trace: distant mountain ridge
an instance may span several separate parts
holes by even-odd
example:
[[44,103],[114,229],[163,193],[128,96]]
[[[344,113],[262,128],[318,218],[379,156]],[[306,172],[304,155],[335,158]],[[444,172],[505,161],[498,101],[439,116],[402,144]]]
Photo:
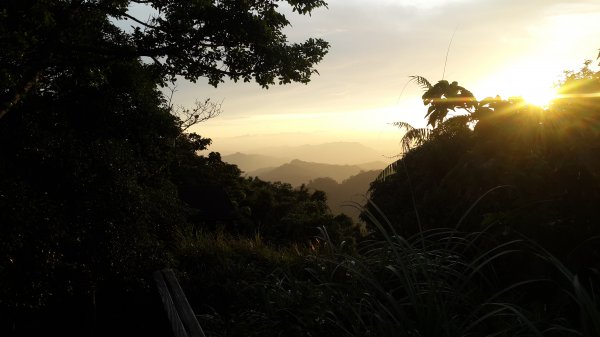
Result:
[[[284,146],[257,147],[249,150],[249,143],[243,151],[238,151],[234,153],[223,153],[223,159],[227,162],[238,165],[244,171],[248,172],[264,167],[281,165],[293,159],[298,159],[309,162],[318,163],[340,165],[354,165],[363,163],[389,161],[380,153],[369,147],[357,142],[335,142],[314,145]],[[262,161],[262,166],[256,164]]]
[[[294,186],[299,186],[302,184],[306,184],[310,181],[319,178],[328,177],[337,182],[341,182],[346,179],[368,169],[379,165],[373,162],[364,164],[366,166],[356,165],[338,165],[309,162],[296,159],[285,164],[271,169],[265,168],[253,171],[247,173],[248,176],[255,176],[263,180],[270,181],[279,181],[288,183]],[[385,163],[381,162],[378,171],[385,167]]]
[[282,158],[258,154],[248,154],[238,152],[228,155],[222,156],[222,160],[228,163],[237,165],[243,172],[248,172],[255,171],[260,169],[271,168],[271,169],[289,162],[292,158]]
[[[271,157],[280,158],[295,159],[310,162],[341,165],[345,164],[352,165],[385,160],[377,151],[358,142],[333,142],[313,145],[287,146],[276,146],[261,148],[257,148],[253,153]],[[277,166],[275,165],[266,165],[262,167],[271,166]]]
[[344,213],[353,218],[355,222],[359,221],[360,207],[364,205],[371,181],[374,181],[382,170],[372,170],[370,171],[364,171],[350,177],[340,183],[330,178],[318,178],[309,182],[306,187],[313,190],[323,190],[327,195],[327,204],[334,214],[340,213]]
[[297,159],[289,160],[279,157],[254,154],[245,154],[240,152],[222,157],[224,161],[237,165],[248,176],[254,176],[264,180],[274,182],[278,181],[297,186],[305,184],[307,188],[326,192],[328,205],[334,214],[345,213],[358,222],[360,211],[357,207],[353,207],[351,203],[357,203],[353,206],[363,205],[364,197],[368,191],[370,184],[387,165],[384,161],[374,161],[351,165],[341,165],[312,162]]

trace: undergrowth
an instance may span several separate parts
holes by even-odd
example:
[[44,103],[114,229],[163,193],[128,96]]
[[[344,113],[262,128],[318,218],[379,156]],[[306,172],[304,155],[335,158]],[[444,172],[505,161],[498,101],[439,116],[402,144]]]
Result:
[[323,230],[320,238],[304,246],[272,247],[264,243],[259,236],[252,239],[235,239],[224,234],[188,233],[182,236],[180,267],[185,284],[202,324],[211,336],[384,336],[586,336],[600,336],[600,324],[597,270],[584,275],[575,275],[560,261],[540,246],[525,238],[504,241],[491,235],[487,229],[480,232],[463,232],[453,229],[434,229],[421,232],[411,237],[401,237],[384,217],[371,215],[384,239],[361,241],[356,252],[349,253],[328,239],[327,232]]

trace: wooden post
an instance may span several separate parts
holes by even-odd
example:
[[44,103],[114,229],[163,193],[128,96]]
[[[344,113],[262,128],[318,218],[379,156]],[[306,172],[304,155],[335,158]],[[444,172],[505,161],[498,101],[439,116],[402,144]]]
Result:
[[164,269],[154,272],[154,278],[160,295],[172,328],[175,337],[206,337],[200,325],[197,320],[195,315],[174,273],[171,269]]

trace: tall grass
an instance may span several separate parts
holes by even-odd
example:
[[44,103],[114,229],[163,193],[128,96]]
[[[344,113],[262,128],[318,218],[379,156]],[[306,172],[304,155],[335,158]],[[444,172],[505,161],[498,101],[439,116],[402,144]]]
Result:
[[329,336],[337,331],[321,319],[330,302],[324,287],[314,280],[308,270],[320,270],[326,264],[321,260],[321,255],[330,255],[327,247],[316,242],[311,244],[282,247],[272,246],[266,243],[258,236],[248,239],[233,237],[225,233],[213,233],[189,230],[181,234],[179,254],[178,259],[181,282],[203,328],[209,336],[307,336],[307,331],[313,336]]
[[[490,234],[489,228],[480,232],[461,232],[456,229],[438,229],[426,230],[406,238],[398,235],[393,226],[383,214],[367,213],[381,234],[381,239],[363,242],[355,256],[336,251],[328,257],[320,257],[330,263],[329,274],[315,273],[316,277],[332,296],[338,297],[339,305],[328,313],[328,319],[348,336],[572,336],[600,336],[600,318],[598,309],[597,284],[589,283],[585,285],[548,251],[526,238],[502,241]],[[520,278],[504,275],[513,269],[520,270],[515,263],[541,265],[542,274],[529,274]],[[564,307],[560,310],[548,310],[551,303],[561,303]],[[323,240],[327,241],[326,231]]]
[[463,232],[458,228],[424,230],[410,237],[400,236],[383,214],[368,213],[380,234],[378,238],[361,242],[354,253],[331,241],[326,230],[322,229],[319,241],[300,247],[275,248],[267,245],[258,236],[251,239],[236,239],[224,234],[196,233],[182,233],[180,268],[203,325],[214,336],[397,336],[401,337],[516,336],[600,336],[598,285],[592,282],[599,275],[577,275],[544,248],[526,238],[509,239],[494,237],[493,225],[479,232]]

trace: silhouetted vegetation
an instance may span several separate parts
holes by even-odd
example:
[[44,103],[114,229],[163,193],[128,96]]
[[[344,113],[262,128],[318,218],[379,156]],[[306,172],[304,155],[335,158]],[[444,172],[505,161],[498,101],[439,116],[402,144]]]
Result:
[[[495,268],[499,288],[512,287],[513,283],[545,279],[562,285],[565,281],[592,293],[597,291],[600,263],[599,228],[600,166],[597,158],[600,142],[598,124],[600,120],[600,73],[590,70],[590,62],[586,62],[584,68],[577,72],[567,72],[559,90],[560,95],[547,109],[534,106],[517,97],[503,100],[498,97],[477,101],[470,92],[453,82],[441,81],[434,85],[421,78],[417,80],[426,90],[422,100],[428,107],[429,128],[416,129],[404,123],[396,123],[408,131],[403,140],[404,156],[385,170],[371,186],[371,199],[362,215],[375,237],[382,238],[379,224],[389,222],[400,236],[417,238],[441,231],[446,241],[458,232],[489,236],[489,241],[482,246],[493,251],[505,244],[510,246],[517,242],[526,242],[535,248],[515,248],[516,256],[501,250],[502,260]],[[535,316],[557,315],[549,321],[565,319],[577,326],[577,303],[567,301],[555,287],[544,285],[529,293],[521,304]],[[580,326],[585,336],[599,333],[585,324],[596,324],[589,321]],[[587,305],[595,314],[587,319],[598,319],[598,300]],[[551,256],[552,264],[540,263],[539,256]],[[462,110],[462,115],[448,117],[448,112]],[[556,332],[541,331],[549,335],[565,335],[566,331]]]
[[[600,89],[600,75],[591,71],[587,62],[585,67],[577,73],[568,73],[560,88],[561,97],[545,109],[531,105],[518,98],[503,100],[497,97],[476,101],[468,91],[453,95],[442,91],[462,87],[441,80],[436,86],[428,86],[423,99],[429,110],[430,125],[425,138],[414,137],[420,145],[409,150],[402,159],[393,164],[396,173],[382,177],[371,186],[372,200],[392,222],[398,224],[398,230],[404,235],[412,235],[423,229],[460,226],[463,230],[480,230],[493,224],[499,235],[508,236],[514,232],[526,235],[563,257],[585,240],[600,234],[600,227],[595,225],[600,216],[597,206],[600,196],[600,165],[596,155],[600,145],[597,124],[600,119],[597,111],[600,103],[598,97],[589,94]],[[573,258],[579,261],[585,256],[596,262],[594,250]],[[461,108],[464,114],[447,118],[448,112]],[[402,143],[409,145],[412,140],[409,132]]]
[[[0,3],[0,311],[1,336],[164,335],[172,334],[151,277],[153,271],[166,267],[175,268],[194,310],[209,336],[535,336],[600,336],[598,292],[600,175],[600,74],[586,65],[581,71],[567,73],[560,89],[563,96],[545,110],[516,99],[475,99],[466,88],[443,80],[434,85],[419,76],[414,79],[424,87],[429,129],[417,129],[398,123],[409,130],[403,141],[406,153],[371,185],[371,200],[362,215],[371,233],[362,238],[351,218],[329,210],[325,192],[242,176],[237,166],[223,162],[218,153],[198,154],[211,144],[210,139],[185,131],[193,124],[220,112],[208,99],[191,109],[174,109],[160,89],[179,75],[193,81],[204,77],[215,86],[226,78],[256,82],[262,86],[307,81],[327,50],[327,43],[317,38],[290,45],[281,31],[290,24],[273,1],[48,1],[10,0]],[[286,1],[297,13],[306,14],[326,3],[316,0]],[[157,12],[148,22],[132,16],[129,5],[146,4]],[[345,183],[365,183],[376,175],[366,172]],[[116,21],[128,18],[138,27],[121,30]],[[449,110],[464,110],[463,116],[448,117]],[[326,179],[312,183],[332,186]]]
[[[236,167],[222,163],[217,153],[204,157],[195,154],[209,145],[211,140],[182,132],[192,120],[178,119],[159,88],[179,75],[193,81],[203,76],[215,86],[225,78],[248,81],[252,80],[265,87],[274,83],[307,82],[329,46],[321,39],[310,39],[303,43],[289,44],[280,30],[290,24],[271,2],[123,1],[14,1],[3,1],[0,7],[0,232],[0,310],[2,334],[79,334],[92,331],[96,334],[152,334],[155,329],[151,313],[163,313],[158,305],[153,312],[144,309],[144,303],[155,302],[150,272],[177,262],[178,233],[192,228],[209,229],[247,219],[235,204],[252,183],[244,181]],[[131,16],[129,5],[146,4],[158,13],[148,22]],[[325,4],[321,1],[289,1],[294,11],[304,15]],[[116,25],[119,19],[132,19],[139,28],[124,30]],[[135,308],[130,316],[120,308]],[[310,217],[311,208],[304,208]]]

